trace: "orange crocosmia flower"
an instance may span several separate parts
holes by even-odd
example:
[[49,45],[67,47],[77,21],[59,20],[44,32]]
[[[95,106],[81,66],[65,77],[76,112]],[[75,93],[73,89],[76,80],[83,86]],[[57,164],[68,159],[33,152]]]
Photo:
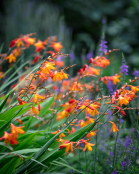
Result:
[[60,140],[61,139],[66,136],[65,135],[64,132],[63,134],[62,132],[59,136]]
[[47,80],[48,78],[45,73],[43,73],[39,71],[35,72],[37,73],[41,76],[38,77],[43,81],[43,80]]
[[112,128],[110,132],[114,131],[113,132],[119,131],[117,127],[114,122],[110,121],[108,122],[112,123]]
[[70,113],[65,110],[64,110],[60,112],[58,113],[57,113],[56,117],[57,121],[58,121],[66,117],[67,118],[69,114]]
[[61,69],[60,72],[56,71],[55,72],[53,75],[52,79],[52,83],[53,82],[57,80],[60,81],[64,79],[64,78],[67,79],[68,79],[68,74],[64,73]]
[[99,66],[100,68],[104,67],[105,69],[107,65],[108,67],[110,63],[109,60],[110,59],[107,59],[103,56],[99,57],[101,56],[99,56],[95,57],[92,61],[92,58],[90,61],[92,64],[93,62],[95,66]]
[[[84,102],[83,105],[81,107],[79,107],[79,109],[85,109],[83,110],[84,113],[84,110],[85,110],[86,116],[88,114],[92,115],[93,116],[96,114],[98,115],[99,112],[98,111],[97,109],[100,108],[100,103],[97,102],[94,102],[94,103],[90,104],[90,102],[86,100]],[[89,104],[90,104],[90,105]],[[89,106],[88,105],[89,105]]]
[[21,99],[20,98],[19,96],[18,99],[19,105],[26,104],[28,102],[26,102]]
[[71,142],[67,140],[66,140],[63,144],[58,147],[61,149],[63,149],[65,146],[66,150],[65,151],[68,155],[70,149],[71,153],[73,153],[73,143],[75,142]]
[[21,38],[20,37],[17,41],[17,47],[24,46],[24,43],[23,43]]
[[23,124],[23,122],[18,118],[14,119],[17,120],[22,126]]
[[114,104],[115,104],[115,95],[112,95],[111,103]]
[[124,103],[126,106],[129,102],[129,99],[128,101],[129,97],[125,96],[121,96],[121,94],[118,99],[118,101],[117,105],[119,105],[119,103],[121,107]]
[[88,138],[89,138],[96,135],[97,130],[93,131],[92,131],[85,136]]
[[139,87],[138,89],[139,86],[136,86],[128,85],[131,89],[131,91],[135,93],[139,91]]
[[34,93],[34,95],[33,99],[34,103],[37,103],[38,101],[42,101],[46,98],[36,93]]
[[86,124],[94,123],[94,121],[95,119],[89,117],[85,117],[87,118]]
[[61,130],[58,129],[57,131],[50,133],[52,134],[56,134],[60,132]]
[[60,70],[61,75],[62,73],[63,78],[68,79],[68,76],[70,76],[62,71],[64,70]]
[[83,142],[85,146],[83,150],[83,152],[87,149],[90,151],[92,151],[92,147],[90,147],[95,145],[96,144],[89,143],[85,141],[86,142]]
[[69,135],[77,130],[73,127],[72,128],[71,132],[69,129],[65,129],[68,131]]
[[100,70],[92,67],[87,67],[89,68],[85,71],[88,71],[84,74],[95,75],[99,75],[100,74]]
[[14,144],[18,144],[18,143],[17,139],[12,135],[14,134],[10,134],[6,132],[4,132],[4,134],[0,139],[1,140],[5,139],[5,143],[7,146],[8,141],[10,141],[8,142],[14,146]]
[[9,46],[10,48],[14,46],[16,45],[14,44],[16,44],[18,39],[13,39],[15,40],[12,40]]
[[52,82],[55,82],[56,80],[60,81],[64,78],[63,77],[60,72],[56,71],[55,71],[52,78]]
[[81,128],[87,125],[85,121],[84,123],[84,120],[79,120],[79,124],[75,125],[78,126],[82,127]]
[[16,62],[16,58],[12,52],[10,55],[5,58],[6,60],[9,59],[9,63],[14,62]]
[[121,110],[123,109],[117,106],[112,106],[115,107],[119,110],[120,110],[120,112],[124,117],[126,115],[125,111]]
[[115,86],[119,81],[120,83],[119,77],[120,79],[120,75],[117,74],[114,76],[109,77],[109,80],[111,80]]
[[23,37],[22,40],[28,45],[26,46],[33,45],[36,39],[37,38],[31,38],[27,36]]
[[41,57],[42,56],[36,56],[33,61],[33,64],[37,62]]
[[41,41],[42,40],[37,40],[39,41],[35,43],[34,46],[36,47],[35,52],[39,52],[43,49],[45,49],[45,46],[43,46],[47,44],[46,43]]
[[54,42],[51,46],[50,44],[50,47],[53,47],[56,52],[59,52],[61,49],[62,48],[64,47],[61,45],[61,42],[56,42],[58,43]]
[[60,67],[63,67],[64,63],[63,61],[55,61],[55,64]]
[[25,131],[21,129],[26,126],[17,127],[15,126],[11,123],[10,125],[11,129],[11,134],[13,134],[13,137],[17,139],[18,135],[18,133],[23,134],[25,133]]
[[69,89],[73,91],[83,91],[83,85],[81,83],[75,82],[70,86],[70,88]]
[[104,82],[107,86],[108,81],[108,77],[104,76],[104,77],[99,78],[99,81],[103,81],[103,84]]
[[22,51],[21,50],[20,48],[16,48],[11,52],[13,53],[15,57],[20,56],[21,56]]
[[55,63],[54,62],[50,62],[46,61],[42,64],[45,66],[41,69],[43,69],[43,73],[44,72],[47,74],[51,73],[50,72],[50,70],[54,70],[55,69],[54,65],[55,67]]
[[32,105],[32,110],[31,114],[37,115],[35,114],[39,115],[39,111],[33,106]]

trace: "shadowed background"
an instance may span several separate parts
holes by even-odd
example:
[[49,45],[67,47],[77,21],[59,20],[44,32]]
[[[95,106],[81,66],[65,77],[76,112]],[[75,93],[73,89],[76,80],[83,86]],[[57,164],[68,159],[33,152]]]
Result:
[[[4,47],[3,52],[7,52],[10,41],[16,38],[21,34],[25,34],[35,32],[37,33],[37,38],[44,40],[49,36],[53,35],[57,35],[57,40],[61,42],[64,46],[62,52],[66,53],[70,53],[74,52],[76,57],[75,63],[78,65],[77,70],[82,66],[80,62],[82,57],[86,58],[87,53],[91,51],[95,56],[98,54],[98,50],[102,33],[102,31],[105,31],[105,39],[108,43],[108,49],[112,49],[117,48],[124,52],[125,57],[128,65],[130,65],[131,70],[138,69],[139,65],[139,22],[138,24],[139,16],[139,0],[125,0],[127,1],[116,0],[112,1],[108,0],[86,0],[88,1],[80,0],[36,0],[1,0],[0,9],[0,44],[4,43]],[[113,54],[113,60],[118,59],[117,64],[117,68],[121,63],[122,57],[121,52]]]

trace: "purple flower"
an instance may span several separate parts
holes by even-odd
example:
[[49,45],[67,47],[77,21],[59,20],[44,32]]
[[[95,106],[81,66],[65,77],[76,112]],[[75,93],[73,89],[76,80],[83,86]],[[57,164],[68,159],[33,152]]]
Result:
[[126,166],[126,164],[123,160],[123,162],[121,162],[121,166],[124,167]]
[[123,119],[117,119],[117,122],[118,120],[121,124],[122,123],[125,121]]
[[125,157],[124,161],[123,161],[120,163],[122,168],[121,168],[122,170],[125,166],[126,167],[130,165],[130,161],[126,158]]
[[125,66],[124,64],[120,67],[121,71],[119,71],[125,75],[128,75],[128,67],[125,63]]
[[132,141],[128,136],[126,136],[126,140],[124,144],[125,147],[131,146],[130,145]]
[[113,152],[110,152],[110,155],[113,156],[114,155]]
[[104,37],[102,37],[99,51],[101,51],[103,53],[107,52],[107,44],[106,46],[107,41],[104,40]]
[[89,51],[86,56],[86,57],[88,60],[94,56],[92,55],[94,55],[92,51]]
[[71,50],[70,57],[73,62],[75,59],[75,55],[73,50]]
[[128,75],[128,65],[127,67],[126,62],[123,54],[122,62],[122,66],[120,67],[121,71],[119,71],[125,75]]
[[102,20],[102,24],[106,24],[107,22],[107,21],[104,17]]
[[110,174],[117,174],[117,171],[114,171]]
[[139,70],[138,72],[137,70],[132,73],[132,74],[137,77],[139,77]]
[[113,85],[112,81],[109,80],[107,84],[107,87],[111,95],[112,94],[113,94],[114,85]]

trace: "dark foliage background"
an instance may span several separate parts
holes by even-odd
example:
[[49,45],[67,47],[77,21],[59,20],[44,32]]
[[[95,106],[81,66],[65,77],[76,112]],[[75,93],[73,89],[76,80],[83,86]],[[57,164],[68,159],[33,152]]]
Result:
[[[139,0],[124,0],[126,1],[116,0],[113,1],[109,0],[86,0],[88,1],[80,0],[38,0],[1,0],[0,3],[0,44],[4,42],[4,51],[6,52],[10,41],[15,38],[20,34],[24,34],[32,32],[37,32],[37,37],[42,39],[50,35],[58,35],[58,40],[63,41],[61,38],[63,32],[64,34],[64,43],[66,48],[65,51],[69,53],[71,49],[75,48],[75,52],[77,61],[78,64],[82,54],[86,55],[89,51],[91,47],[95,55],[97,54],[100,41],[102,33],[102,30],[105,30],[105,37],[108,42],[108,49],[119,48],[125,55],[125,57],[132,70],[139,68],[139,21]],[[59,24],[63,20],[66,24],[64,32],[61,28],[61,36],[58,30]],[[102,25],[102,22],[105,22],[105,25]],[[121,57],[117,56],[121,59]]]

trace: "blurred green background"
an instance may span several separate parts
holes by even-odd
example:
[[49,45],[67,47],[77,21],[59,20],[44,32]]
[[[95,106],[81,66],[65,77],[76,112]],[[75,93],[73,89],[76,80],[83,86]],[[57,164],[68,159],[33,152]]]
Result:
[[37,39],[45,40],[47,36],[57,35],[57,40],[61,42],[64,46],[62,52],[67,53],[74,51],[76,56],[74,63],[78,63],[77,70],[81,66],[80,59],[85,60],[87,53],[91,50],[95,56],[97,55],[101,37],[102,35],[102,31],[105,30],[105,39],[108,43],[108,49],[119,49],[122,51],[113,55],[114,66],[117,59],[117,67],[120,66],[122,59],[121,52],[124,52],[125,57],[128,65],[129,65],[131,70],[135,69],[139,70],[139,0],[133,0],[89,0],[86,1],[82,0],[0,0],[0,44],[4,43],[4,47],[3,52],[7,52],[10,41],[17,37],[21,34],[25,34],[35,32],[37,33]]

